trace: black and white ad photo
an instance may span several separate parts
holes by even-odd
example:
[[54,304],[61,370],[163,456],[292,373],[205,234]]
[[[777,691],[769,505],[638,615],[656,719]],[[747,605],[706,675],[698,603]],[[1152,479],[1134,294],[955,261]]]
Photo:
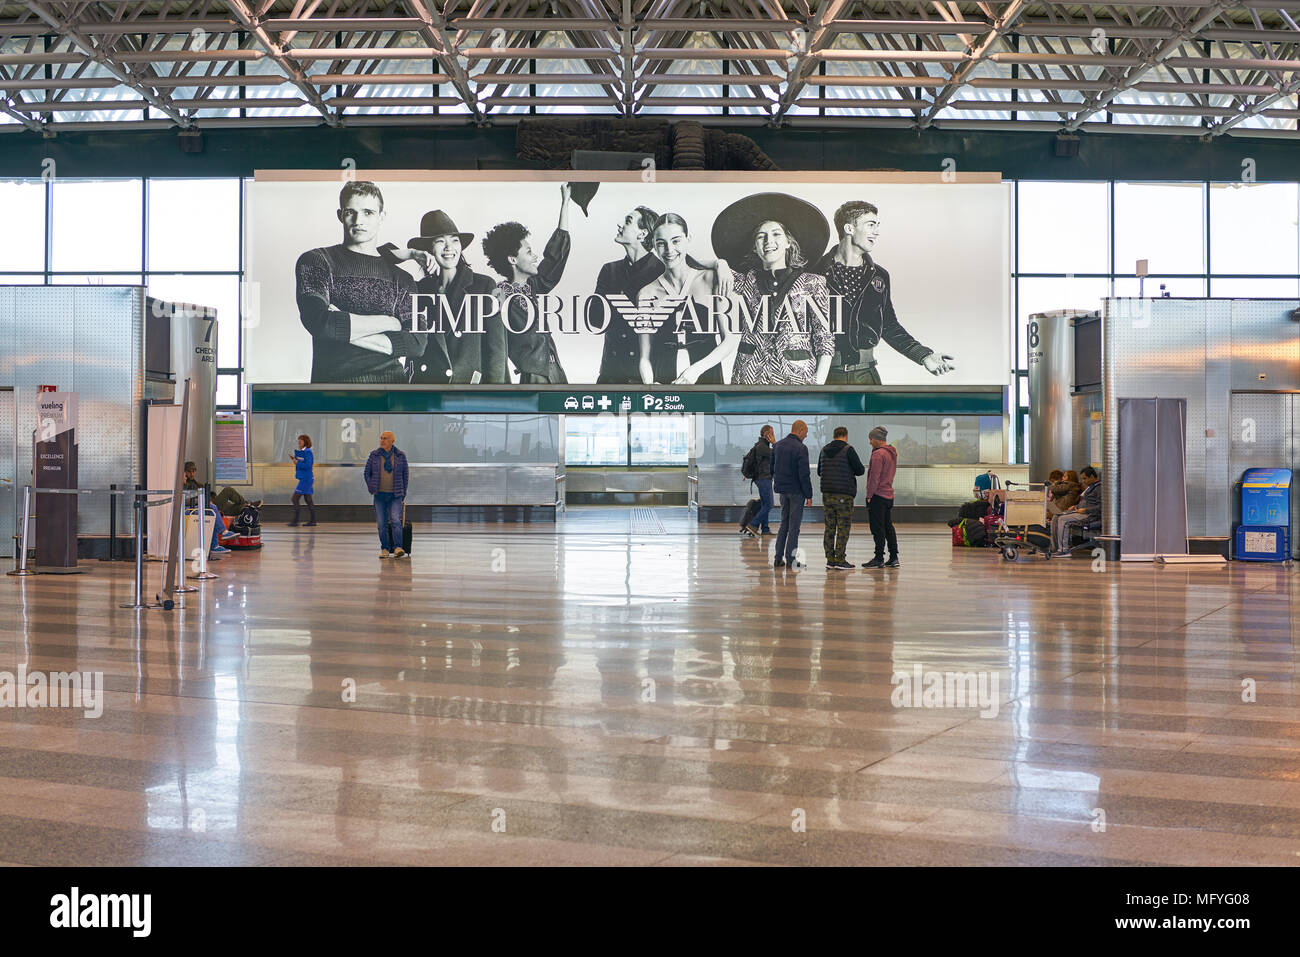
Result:
[[1005,383],[1007,363],[1006,282],[1008,235],[1006,187],[997,182],[871,182],[839,173],[792,183],[775,174],[727,182],[724,174],[645,181],[635,173],[536,173],[505,180],[472,173],[358,173],[350,176],[258,179],[250,188],[246,377],[253,384],[480,386],[484,387],[585,385],[795,387]]

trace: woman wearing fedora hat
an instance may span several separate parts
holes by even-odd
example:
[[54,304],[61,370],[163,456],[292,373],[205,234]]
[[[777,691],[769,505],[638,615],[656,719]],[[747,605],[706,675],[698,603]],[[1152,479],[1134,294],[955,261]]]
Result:
[[[729,332],[722,323],[721,333],[710,331],[706,305],[714,295],[725,295],[718,269],[695,268],[688,257],[689,228],[684,218],[675,213],[665,213],[658,218],[651,234],[651,250],[663,266],[663,275],[639,290],[637,302],[671,299],[684,300],[683,305],[654,332],[640,335],[640,368],[643,382],[672,383],[678,382],[720,384],[725,381],[720,359],[725,353]],[[687,360],[686,372],[677,373],[678,357],[684,351]],[[692,318],[685,319],[688,310]]]
[[[463,256],[463,251],[473,240],[473,234],[461,232],[448,214],[440,209],[426,213],[421,220],[420,235],[407,241],[427,275],[416,286],[420,294],[445,296],[447,315],[464,317],[466,326],[472,329],[479,325],[479,317],[472,313],[478,309],[465,309],[466,296],[492,296],[495,285],[491,278],[473,271]],[[482,333],[451,331],[427,333],[430,340],[425,356],[415,367],[411,381],[418,383],[507,383],[509,379],[506,363],[506,332],[499,315],[482,316]],[[487,301],[481,298],[469,300],[471,305]]]
[[766,326],[750,321],[738,337],[733,337],[736,358],[731,382],[752,385],[820,385],[826,382],[834,350],[834,338],[830,323],[830,301],[825,278],[809,271],[801,247],[821,250],[829,240],[830,230],[826,219],[814,205],[782,192],[749,196],[730,205],[717,218],[711,235],[717,255],[744,263],[735,283],[736,296],[744,299],[750,318],[761,315],[766,301]]

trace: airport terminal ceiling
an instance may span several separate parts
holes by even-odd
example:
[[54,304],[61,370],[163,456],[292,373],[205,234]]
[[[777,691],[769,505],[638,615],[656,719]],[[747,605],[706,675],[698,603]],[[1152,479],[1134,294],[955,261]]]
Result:
[[780,2],[756,0],[588,0],[333,2],[242,0],[138,3],[30,2],[0,4],[0,130],[21,135],[106,129],[216,131],[224,127],[506,125],[528,116],[696,118],[716,125],[939,130],[1183,133],[1215,140],[1222,136],[1297,137],[1300,27],[1288,12],[1269,2],[1128,4],[1098,3]]

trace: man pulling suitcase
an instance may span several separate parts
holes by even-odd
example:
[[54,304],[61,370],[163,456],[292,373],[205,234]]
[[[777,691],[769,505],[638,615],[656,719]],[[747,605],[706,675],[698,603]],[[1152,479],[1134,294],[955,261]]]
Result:
[[380,437],[380,446],[369,454],[364,472],[367,487],[373,497],[381,549],[379,557],[383,559],[405,557],[409,548],[409,524],[405,522],[404,507],[409,471],[406,455],[395,446],[394,432],[384,430]]

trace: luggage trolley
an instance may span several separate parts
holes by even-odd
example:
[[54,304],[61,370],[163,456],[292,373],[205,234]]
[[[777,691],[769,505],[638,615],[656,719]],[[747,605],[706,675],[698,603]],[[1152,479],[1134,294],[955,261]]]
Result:
[[1049,486],[1045,483],[1021,484],[1006,482],[1007,490],[1003,526],[993,541],[1000,550],[1005,561],[1016,561],[1020,550],[1024,549],[1051,559],[1051,534],[1044,526]]

